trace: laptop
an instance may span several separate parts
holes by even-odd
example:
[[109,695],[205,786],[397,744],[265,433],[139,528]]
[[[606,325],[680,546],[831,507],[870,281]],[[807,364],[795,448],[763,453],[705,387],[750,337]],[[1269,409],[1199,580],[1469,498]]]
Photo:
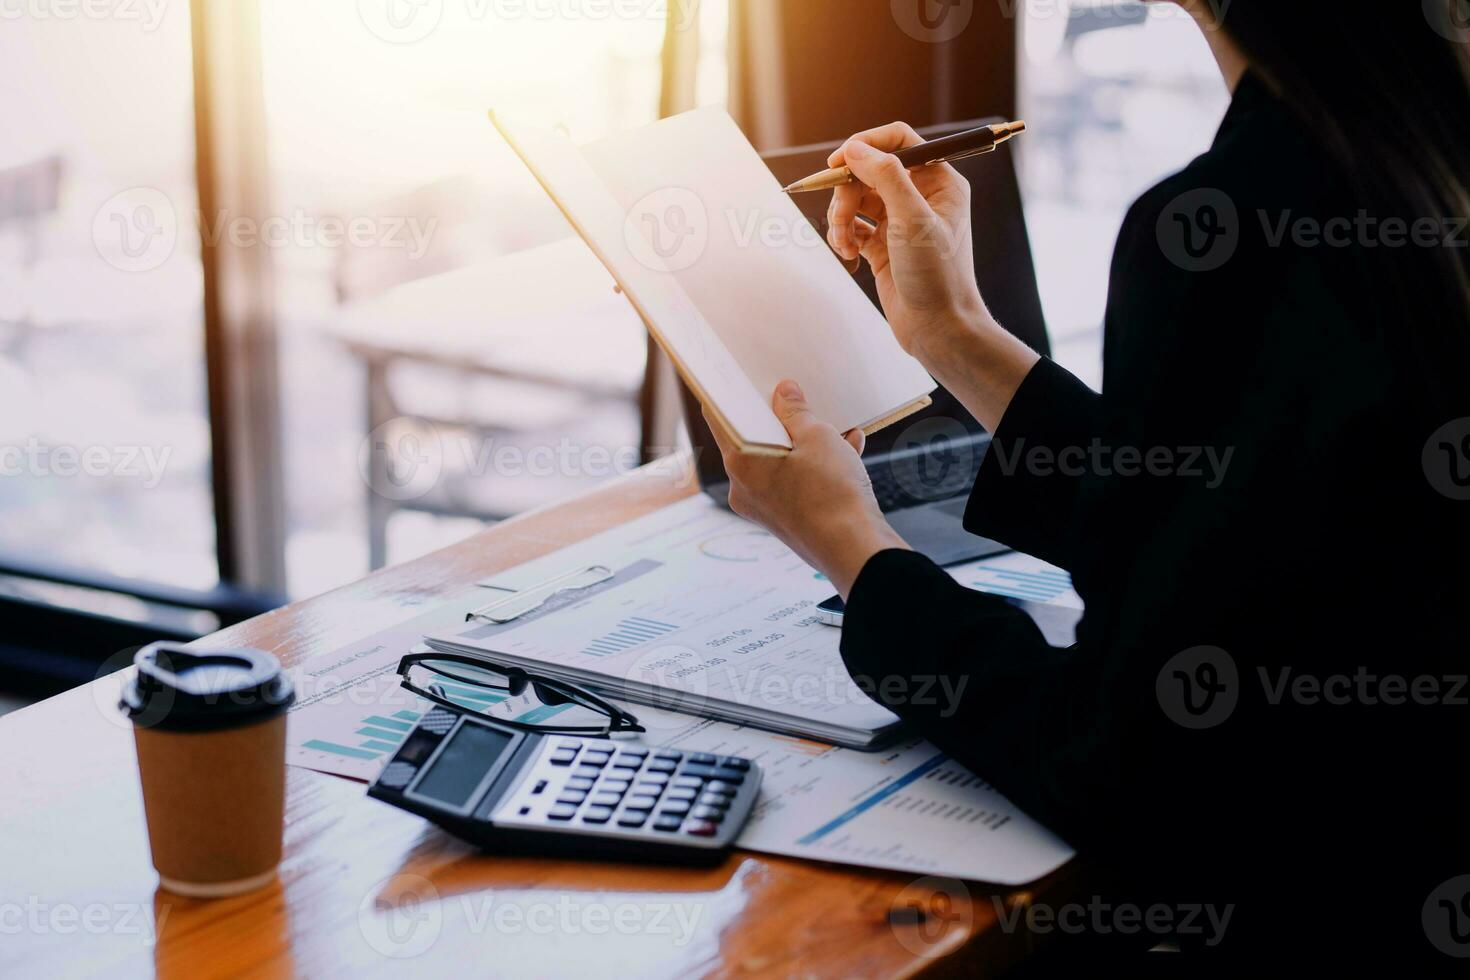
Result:
[[[951,565],[1010,550],[1005,546],[965,531],[961,524],[968,497],[991,438],[950,393],[939,387],[929,408],[869,437],[864,457],[879,503],[892,526],[915,549],[942,565]],[[1005,327],[1040,354],[1051,354],[1015,168],[1014,152],[1005,149],[959,162],[956,167],[971,183],[977,283],[993,315]],[[686,387],[683,391],[685,418],[696,459],[701,489],[723,506],[728,506],[729,482],[718,447],[704,420],[698,401]],[[783,186],[825,168],[833,143],[773,152],[762,157]],[[830,194],[816,193],[793,197],[806,216],[825,237]],[[1002,120],[990,119],[931,127],[919,132],[930,141]],[[865,261],[855,278],[871,301],[881,310],[874,278]]]

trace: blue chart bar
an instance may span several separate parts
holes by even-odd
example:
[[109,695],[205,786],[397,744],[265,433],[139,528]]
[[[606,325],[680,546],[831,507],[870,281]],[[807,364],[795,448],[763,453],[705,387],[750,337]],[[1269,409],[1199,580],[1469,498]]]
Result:
[[397,743],[369,740],[362,743],[362,747],[386,753],[396,751],[397,747]]
[[392,731],[406,733],[412,730],[412,723],[402,720],[391,719],[378,716],[370,716],[363,719],[364,724],[375,726]]
[[366,751],[319,740],[314,740],[303,743],[303,748],[326,752],[350,758],[368,760],[378,758],[382,753],[378,751]]
[[538,724],[556,716],[571,707],[571,705],[562,705],[548,706],[544,705],[521,714],[514,719],[523,724]]
[[1038,601],[1048,601],[1064,594],[1072,588],[1071,576],[1064,572],[1047,570],[1034,572],[1016,571],[1004,569],[986,569],[989,578],[974,582],[974,587],[985,591],[1017,598]]
[[584,650],[584,654],[597,657],[610,655],[635,647],[669,633],[677,631],[679,627],[675,625],[641,617],[631,617],[620,622],[614,630],[590,643]]
[[376,759],[396,751],[420,716],[417,712],[404,710],[395,712],[391,718],[375,715],[361,719],[360,723],[363,727],[357,729],[355,734],[365,738],[354,747],[323,740],[314,740],[303,743],[303,748],[326,752],[348,758],[364,760]]
[[448,698],[458,703],[473,702],[480,708],[489,705],[498,703],[505,700],[505,695],[489,690],[466,685],[459,685],[440,682],[439,686]]

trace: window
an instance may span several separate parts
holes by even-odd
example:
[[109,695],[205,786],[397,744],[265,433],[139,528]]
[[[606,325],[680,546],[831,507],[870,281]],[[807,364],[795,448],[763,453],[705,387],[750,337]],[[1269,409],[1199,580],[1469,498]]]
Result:
[[188,4],[6,5],[0,16],[0,298],[0,565],[44,564],[204,590],[218,583],[204,363]]
[[[290,592],[304,596],[355,578],[384,561],[400,561],[462,538],[494,519],[576,492],[631,465],[640,439],[636,395],[644,366],[646,337],[630,310],[569,351],[567,336],[506,314],[517,302],[485,294],[510,259],[569,240],[571,229],[492,128],[486,110],[498,107],[549,125],[565,125],[578,141],[654,121],[660,105],[661,61],[668,3],[584,4],[553,0],[404,3],[392,0],[313,4],[292,0],[262,0],[262,38],[273,215],[282,232],[274,249],[288,530],[286,557]],[[721,99],[724,2],[674,6],[676,17],[698,13],[703,48],[721,54],[701,68],[700,98]],[[582,378],[629,394],[590,400],[585,392],[534,383],[561,360],[586,362]],[[378,466],[397,482],[372,491]]]
[[1229,99],[1211,53],[1193,21],[1175,5],[1095,0],[1062,0],[1028,6],[1022,32],[1021,83],[1022,111],[1032,127],[1020,145],[1023,182],[1043,301],[1057,359],[1093,386],[1101,386],[1101,330],[1111,256],[1118,230],[1129,205],[1146,189],[1208,148]]
[[[0,610],[18,630],[0,658],[37,691],[54,691],[89,675],[105,657],[145,636],[192,637],[273,606],[285,591],[306,596],[464,536],[491,521],[573,494],[635,465],[646,441],[639,399],[648,341],[629,304],[588,277],[597,308],[549,326],[544,313],[566,316],[575,254],[605,275],[490,125],[485,111],[499,105],[586,139],[655,120],[661,109],[668,2],[582,3],[577,0],[244,0],[188,3],[0,4],[0,464]],[[727,0],[672,5],[683,66],[696,47],[707,57],[672,90],[708,103],[723,100]],[[427,433],[442,438],[430,494],[377,492],[378,445],[386,445],[393,479],[406,475],[397,457]],[[527,268],[546,285],[534,291],[516,277]]]

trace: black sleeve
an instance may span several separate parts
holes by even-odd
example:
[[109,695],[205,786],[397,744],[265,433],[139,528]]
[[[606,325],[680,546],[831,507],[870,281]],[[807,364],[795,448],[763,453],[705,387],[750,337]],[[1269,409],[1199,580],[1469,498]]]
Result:
[[1086,807],[1077,797],[1107,778],[1095,724],[1097,706],[1083,702],[1096,695],[1096,685],[1087,683],[1086,660],[1076,651],[1050,647],[1033,621],[1022,610],[992,596],[966,589],[928,559],[911,551],[893,550],[874,555],[860,574],[847,605],[841,648],[846,666],[859,684],[949,755],[979,773],[1031,815],[1067,838],[1078,827],[1074,816]]
[[1086,537],[1076,532],[1075,523],[1086,455],[1098,432],[1100,396],[1052,360],[1044,358],[1035,365],[1013,397],[983,463],[965,515],[966,529],[1071,570],[1075,564],[1077,543]]

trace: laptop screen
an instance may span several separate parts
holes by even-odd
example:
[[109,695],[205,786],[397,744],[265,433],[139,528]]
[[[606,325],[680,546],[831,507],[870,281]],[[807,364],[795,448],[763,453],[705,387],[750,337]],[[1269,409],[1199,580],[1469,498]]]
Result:
[[[1051,354],[1017,179],[1013,149],[1007,146],[994,153],[973,157],[954,165],[972,186],[972,219],[977,283],[991,312],[1003,326],[1042,355]],[[933,394],[934,403],[924,411],[869,438],[865,456],[878,457],[893,451],[896,441],[917,424],[929,419],[951,419],[977,435],[985,431],[951,395],[941,387]],[[727,483],[719,453],[692,393],[684,389],[685,416],[696,455],[701,483],[708,491]],[[823,170],[834,145],[823,144],[766,154],[763,158],[782,185]],[[826,237],[829,193],[796,194],[794,199],[807,218]],[[919,131],[927,140],[939,138],[1000,120],[980,120],[939,126]],[[881,312],[873,274],[865,261],[854,278]]]

